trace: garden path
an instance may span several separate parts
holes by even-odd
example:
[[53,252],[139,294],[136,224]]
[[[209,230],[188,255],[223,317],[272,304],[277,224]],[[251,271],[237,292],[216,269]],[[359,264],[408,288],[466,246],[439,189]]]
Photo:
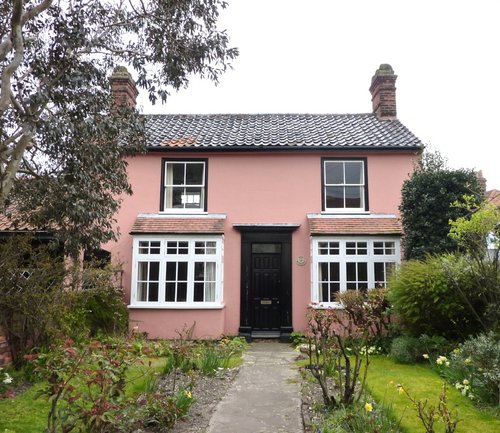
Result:
[[207,433],[304,433],[301,414],[300,381],[298,369],[293,363],[296,353],[289,345],[271,341],[259,341],[251,344],[249,349],[244,352],[244,362],[240,369],[239,373],[225,397],[219,404],[210,422]]

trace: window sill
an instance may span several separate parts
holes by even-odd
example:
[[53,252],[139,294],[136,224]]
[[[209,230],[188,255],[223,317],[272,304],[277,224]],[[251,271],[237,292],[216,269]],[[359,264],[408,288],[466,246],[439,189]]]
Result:
[[164,304],[158,305],[145,303],[143,304],[138,304],[128,305],[127,308],[131,310],[134,309],[146,309],[177,310],[220,310],[225,308],[225,304],[207,304],[203,305],[190,303],[190,304],[175,305],[173,304]]
[[208,215],[208,212],[203,210],[199,210],[175,209],[166,209],[168,210],[163,210],[159,211],[159,215]]
[[351,209],[348,209],[344,210],[331,210],[321,211],[321,215],[340,215],[344,216],[357,215],[370,215],[370,211]]
[[314,309],[324,309],[339,310],[343,310],[344,308],[342,304],[338,303],[310,303],[309,306],[310,307]]

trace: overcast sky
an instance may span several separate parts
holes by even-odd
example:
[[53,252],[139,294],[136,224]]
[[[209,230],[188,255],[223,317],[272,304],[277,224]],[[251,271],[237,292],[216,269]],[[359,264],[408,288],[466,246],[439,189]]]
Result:
[[398,118],[425,143],[440,151],[452,167],[482,170],[488,182],[486,187],[500,189],[500,0],[494,0],[341,0],[228,0],[229,5],[219,20],[220,28],[227,29],[232,45],[239,48],[241,54],[234,62],[232,70],[223,75],[217,88],[212,82],[193,79],[188,88],[172,95],[165,105],[149,106],[143,94],[139,102],[147,113],[364,113],[371,111],[371,97],[368,90],[372,75],[381,63],[390,63],[398,77],[396,82]]

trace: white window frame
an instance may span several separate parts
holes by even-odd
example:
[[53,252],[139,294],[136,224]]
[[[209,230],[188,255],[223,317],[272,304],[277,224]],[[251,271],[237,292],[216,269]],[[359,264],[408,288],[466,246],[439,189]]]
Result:
[[[340,271],[340,276],[339,280],[340,284],[339,290],[341,293],[347,291],[347,263],[368,263],[367,270],[368,290],[376,287],[375,274],[375,263],[394,263],[396,267],[401,261],[401,253],[400,240],[399,236],[373,236],[367,237],[359,236],[355,237],[349,236],[316,236],[311,238],[311,274],[312,278],[311,285],[311,303],[316,306],[338,308],[342,306],[337,302],[328,302],[320,301],[321,282],[320,280],[319,263],[339,263]],[[353,242],[366,242],[367,246],[366,254],[347,254],[347,244]],[[338,254],[319,254],[319,243],[326,242],[339,243]],[[375,254],[375,242],[389,242],[394,243],[394,249],[386,248],[382,251],[378,248],[378,252],[383,254]]]
[[[140,235],[133,238],[133,253],[131,283],[131,299],[129,308],[142,308],[183,309],[214,309],[223,308],[223,236],[207,235]],[[167,262],[169,261],[188,262],[187,295],[187,300],[180,302],[165,302],[166,286],[166,276]],[[213,301],[193,301],[194,293],[195,275],[194,270],[195,264],[201,262],[215,262],[215,295]],[[158,301],[140,301],[138,297],[139,287],[138,282],[139,262],[159,262],[159,278]],[[188,254],[167,254],[167,242],[188,242]],[[160,249],[159,254],[139,253],[139,243],[142,241],[160,242]],[[215,242],[215,254],[195,254],[195,244],[200,241]]]
[[[162,206],[161,213],[194,214],[206,213],[207,202],[207,160],[185,160],[163,159],[163,163],[162,168],[163,172],[162,199]],[[182,164],[186,167],[190,164],[203,164],[203,170],[202,183],[189,185],[185,184],[180,185],[168,184],[168,177],[167,166],[170,164]],[[200,207],[196,208],[190,208],[184,207],[180,208],[174,207],[167,207],[168,200],[167,195],[168,188],[181,188],[179,187],[190,188],[200,188],[201,190]],[[185,194],[186,198],[186,203],[190,201],[189,196]]]
[[[322,159],[322,195],[323,203],[322,208],[324,213],[363,213],[367,211],[367,205],[366,190],[367,186],[366,171],[366,160],[362,159]],[[361,164],[361,169],[362,183],[349,183],[327,184],[327,165],[333,163],[343,163],[344,177],[345,179],[345,163],[353,163],[353,162]],[[344,207],[327,207],[327,187],[357,187],[361,188],[361,207],[345,207],[345,194],[344,197]]]

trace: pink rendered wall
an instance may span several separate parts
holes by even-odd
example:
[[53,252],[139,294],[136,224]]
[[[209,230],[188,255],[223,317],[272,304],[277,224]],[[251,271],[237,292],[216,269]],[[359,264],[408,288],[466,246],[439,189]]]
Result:
[[[151,336],[173,337],[175,329],[181,329],[183,324],[197,322],[195,331],[198,337],[237,334],[239,326],[241,238],[239,232],[233,228],[233,224],[252,223],[284,223],[301,224],[292,237],[292,313],[294,330],[304,330],[306,325],[305,312],[310,300],[310,240],[306,214],[321,212],[321,157],[367,157],[369,202],[370,212],[398,214],[401,184],[412,171],[414,155],[409,153],[390,153],[386,151],[366,154],[349,152],[322,153],[305,151],[300,153],[282,152],[242,153],[169,153],[168,158],[208,158],[208,212],[226,214],[224,249],[224,296],[225,310],[131,310],[131,327],[136,323]],[[160,198],[161,158],[168,155],[155,153],[137,156],[129,160],[130,179],[134,193],[132,197],[125,197],[122,207],[117,216],[118,225],[122,234],[118,242],[105,246],[124,266],[124,283],[129,301],[132,248],[132,237],[128,234],[138,213],[156,213],[159,209]],[[308,262],[304,267],[295,263],[298,256],[306,257]]]

